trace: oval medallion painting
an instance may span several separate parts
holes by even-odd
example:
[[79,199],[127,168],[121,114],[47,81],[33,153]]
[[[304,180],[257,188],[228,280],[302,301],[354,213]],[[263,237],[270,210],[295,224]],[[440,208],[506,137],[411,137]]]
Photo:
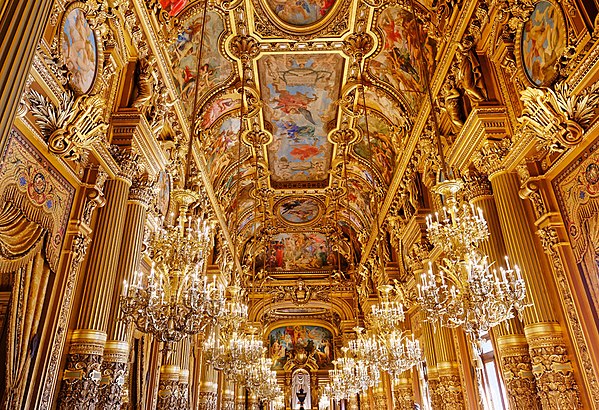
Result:
[[306,224],[314,221],[319,216],[321,209],[320,201],[310,198],[292,197],[279,202],[278,207],[278,211],[280,216],[285,222],[296,225],[299,224]]
[[96,74],[97,68],[97,47],[95,35],[88,22],[82,9],[77,7],[70,10],[63,21],[62,32],[62,54],[63,60],[71,76],[70,83],[75,90],[79,93],[86,94],[91,90]]
[[335,0],[300,0],[296,1],[282,0],[264,0],[270,8],[279,19],[288,24],[296,26],[306,26],[314,24],[324,18],[329,12],[335,4]]
[[538,87],[550,85],[557,76],[555,65],[565,49],[567,36],[563,14],[557,6],[548,1],[542,0],[535,7],[529,19],[525,24],[522,32],[521,53],[524,70],[529,80]]

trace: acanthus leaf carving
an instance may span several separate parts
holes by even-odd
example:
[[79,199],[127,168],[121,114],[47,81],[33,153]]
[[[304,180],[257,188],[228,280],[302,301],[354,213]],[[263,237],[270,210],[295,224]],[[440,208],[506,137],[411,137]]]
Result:
[[47,141],[50,152],[70,160],[79,161],[86,157],[86,152],[96,140],[105,135],[108,125],[103,118],[105,103],[104,99],[99,95],[83,95],[75,98],[73,94],[68,91],[61,95],[58,107],[54,105],[51,101],[33,89],[28,92],[29,107],[39,127]]
[[581,141],[585,131],[596,117],[596,111],[599,106],[599,81],[578,93],[574,93],[570,86],[564,81],[559,81],[551,88],[540,89],[529,87],[521,92],[521,99],[524,105],[521,117],[518,119],[522,126],[534,132],[541,148],[559,152],[577,145]]

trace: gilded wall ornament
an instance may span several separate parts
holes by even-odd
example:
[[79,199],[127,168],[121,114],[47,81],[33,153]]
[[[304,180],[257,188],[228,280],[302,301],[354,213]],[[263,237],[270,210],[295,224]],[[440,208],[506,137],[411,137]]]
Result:
[[521,99],[524,105],[522,116],[518,119],[523,126],[534,132],[540,146],[551,151],[557,151],[576,146],[582,139],[584,133],[596,116],[595,112],[599,105],[599,81],[575,95],[569,85],[564,81],[555,84],[553,88],[538,89],[529,87],[521,93]]
[[83,95],[75,98],[73,94],[66,92],[60,96],[59,106],[55,105],[43,95],[34,90],[30,90],[28,96],[30,110],[47,141],[50,152],[74,161],[79,161],[85,156],[84,151],[88,150],[96,141],[104,136],[108,127],[103,119],[105,104],[104,99],[98,95],[89,96]]

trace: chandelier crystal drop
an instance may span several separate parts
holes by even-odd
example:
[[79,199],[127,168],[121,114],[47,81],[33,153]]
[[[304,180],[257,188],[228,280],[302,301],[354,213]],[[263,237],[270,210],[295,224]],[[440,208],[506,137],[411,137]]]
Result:
[[446,256],[437,266],[438,274],[434,272],[432,263],[429,262],[428,272],[421,275],[418,290],[418,302],[427,315],[428,320],[449,328],[462,327],[473,343],[478,344],[482,333],[514,316],[514,311],[521,315],[525,307],[526,287],[519,268],[510,266],[506,256],[506,268],[492,269],[487,256],[482,254],[479,249],[480,243],[489,237],[488,227],[480,209],[476,213],[474,207],[464,206],[460,209],[457,205],[456,195],[463,186],[462,180],[453,180],[440,183],[435,187],[436,191],[445,198],[446,205],[443,216],[427,217],[428,237],[432,244],[442,249]]
[[159,340],[166,343],[167,347],[189,335],[193,335],[203,331],[207,324],[216,322],[222,314],[225,304],[224,290],[214,282],[209,282],[205,273],[206,261],[212,245],[214,227],[211,222],[186,214],[190,205],[199,199],[198,194],[189,190],[175,190],[172,194],[173,198],[179,205],[179,213],[178,224],[160,228],[150,238],[148,249],[154,265],[149,274],[136,273],[131,284],[124,282],[120,304],[124,322],[133,323],[140,332],[152,334]]

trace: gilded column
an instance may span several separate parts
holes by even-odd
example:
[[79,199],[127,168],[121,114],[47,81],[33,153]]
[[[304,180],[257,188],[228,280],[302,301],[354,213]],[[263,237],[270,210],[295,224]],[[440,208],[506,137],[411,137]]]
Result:
[[127,368],[131,335],[129,327],[120,319],[120,299],[123,282],[132,283],[134,273],[138,270],[141,257],[141,252],[148,207],[151,201],[153,192],[152,187],[145,181],[135,180],[129,194],[118,266],[115,280],[110,318],[108,326],[108,340],[105,347],[101,371],[102,379],[100,384],[98,409],[115,410],[120,408],[123,398],[123,385]]
[[437,362],[436,365],[439,381],[436,394],[441,397],[443,409],[448,410],[463,410],[465,407],[462,384],[460,379],[459,366],[457,359],[453,337],[452,330],[448,328],[439,326],[435,331],[433,335],[433,340]]
[[475,164],[479,170],[487,173],[492,186],[497,210],[507,252],[514,264],[518,264],[522,269],[522,274],[527,286],[527,301],[532,304],[523,312],[524,333],[529,346],[529,351],[532,362],[532,370],[536,380],[537,388],[543,410],[560,408],[577,409],[582,408],[577,385],[574,379],[572,366],[567,354],[562,332],[550,298],[541,262],[543,256],[537,249],[531,226],[522,200],[519,195],[520,183],[518,174],[507,172],[501,167],[501,160],[506,155],[509,147],[503,142],[496,144],[488,144],[475,159]]
[[36,50],[47,24],[54,0],[38,0],[34,1],[8,0],[0,3],[0,60],[2,67],[0,71],[0,147],[3,146],[14,120],[18,105],[24,91],[27,77],[30,71]]
[[245,388],[241,386],[238,384],[236,384],[235,389],[236,393],[235,400],[235,410],[245,410],[246,392]]
[[428,393],[433,410],[441,410],[444,408],[442,398],[439,394],[439,375],[437,369],[437,361],[433,338],[433,328],[431,324],[425,321],[422,325],[422,333],[420,341],[423,351],[425,359],[428,379]]
[[190,407],[189,390],[190,370],[191,342],[187,338],[181,341],[181,345],[179,362],[181,367],[180,371],[179,384],[178,388],[179,390],[179,409],[184,410],[188,410]]
[[383,386],[383,383],[381,383],[374,389],[373,393],[374,403],[374,408],[378,410],[389,410],[393,408],[388,405],[387,399],[386,392]]
[[260,410],[260,401],[258,397],[254,394],[252,394],[249,396],[248,405],[248,410]]
[[84,280],[85,284],[78,322],[77,329],[72,333],[66,367],[63,378],[59,400],[61,409],[95,409],[98,401],[98,393],[101,376],[101,365],[107,338],[107,331],[118,261],[120,252],[127,200],[135,167],[133,156],[120,150],[117,154],[122,171],[116,178],[106,182],[105,187],[106,205],[100,209],[95,226],[94,235]]
[[233,382],[225,380],[224,384],[222,404],[222,410],[235,410],[235,386]]
[[166,362],[160,368],[160,376],[158,392],[158,397],[156,409],[159,410],[171,410],[179,408],[181,391],[180,393],[179,387],[181,372],[181,358],[182,342],[172,344],[172,350],[167,353]]
[[393,387],[394,410],[414,410],[414,405],[411,370],[408,370],[401,374],[401,376],[397,380],[393,382],[392,389]]
[[216,410],[217,404],[217,390],[218,386],[217,379],[217,371],[205,362],[203,358],[201,377],[199,383],[200,388],[198,393],[199,399],[199,410]]
[[357,395],[350,397],[347,401],[347,409],[350,410],[358,410],[360,409],[358,397]]
[[[539,398],[536,391],[536,383],[532,371],[532,367],[528,344],[524,335],[524,329],[520,320],[513,318],[492,328],[491,335],[497,348],[496,357],[501,369],[510,408],[516,410],[533,410],[541,408]],[[489,256],[490,261],[502,266],[506,252],[501,226],[490,183],[486,176],[473,173],[466,180],[466,186],[470,202],[477,207],[481,209],[487,222],[490,234],[489,239],[481,244],[482,251]]]
[[369,410],[371,409],[370,400],[370,389],[367,391],[363,392],[359,394],[359,402],[360,410]]

